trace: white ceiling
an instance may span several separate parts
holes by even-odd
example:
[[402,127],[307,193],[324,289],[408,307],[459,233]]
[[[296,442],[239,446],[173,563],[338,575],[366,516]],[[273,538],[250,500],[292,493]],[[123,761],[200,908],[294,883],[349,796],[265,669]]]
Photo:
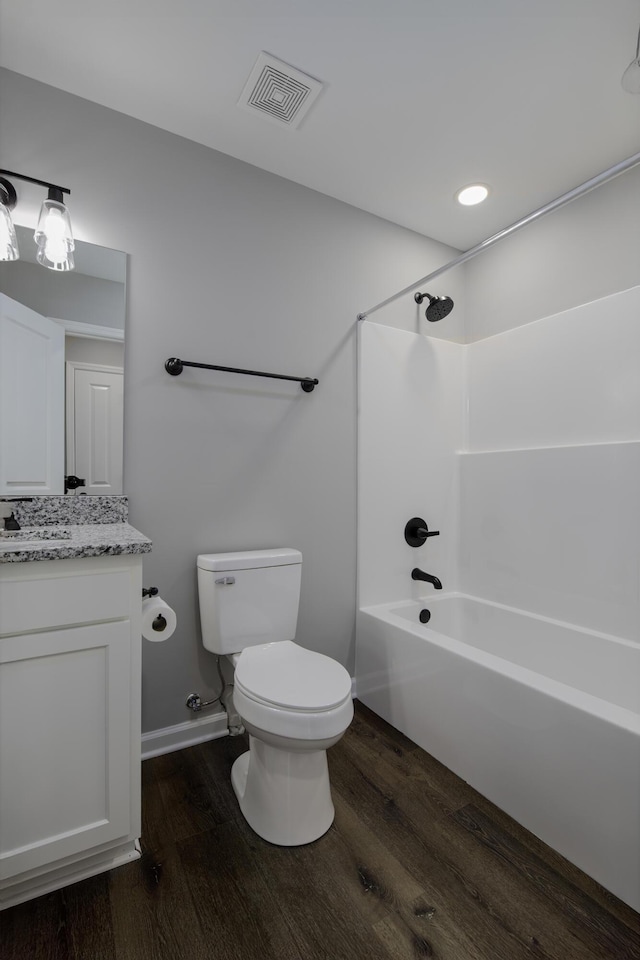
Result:
[[[99,0],[0,0],[0,62],[6,67],[216,149],[464,250],[640,149],[640,97],[623,92],[619,78],[634,55],[640,18],[639,0]],[[325,82],[324,90],[298,129],[290,130],[238,107],[237,100],[261,50]],[[479,208],[460,208],[452,197],[457,188],[478,179],[492,186],[491,197]]]

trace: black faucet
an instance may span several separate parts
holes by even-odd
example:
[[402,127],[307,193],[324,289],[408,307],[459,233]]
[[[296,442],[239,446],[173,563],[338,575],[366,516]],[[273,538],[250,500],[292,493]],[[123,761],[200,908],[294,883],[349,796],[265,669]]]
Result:
[[18,522],[15,517],[14,513],[12,512],[9,517],[4,518],[4,527],[5,531],[15,531],[20,530],[20,526]]
[[413,580],[420,580],[428,582],[432,584],[436,590],[441,590],[442,586],[441,581],[436,577],[422,571],[418,568],[414,568],[412,571],[411,576]]
[[31,502],[33,497],[25,497],[23,498],[14,498],[8,499],[0,498],[0,522],[3,522],[4,531],[16,531],[21,529],[20,525],[13,510],[13,504],[27,502]]
[[19,530],[20,526],[16,518],[9,501],[0,503],[0,522],[5,531]]

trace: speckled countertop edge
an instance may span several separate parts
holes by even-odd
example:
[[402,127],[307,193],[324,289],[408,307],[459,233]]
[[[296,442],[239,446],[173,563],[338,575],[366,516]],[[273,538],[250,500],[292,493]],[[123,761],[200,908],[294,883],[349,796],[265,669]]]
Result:
[[6,497],[0,497],[0,501],[11,504],[15,518],[22,528],[58,524],[120,524],[128,522],[128,496],[38,496],[19,498]]
[[[142,554],[150,552],[152,548],[152,542],[128,523],[88,523],[72,525],[65,524],[63,529],[71,535],[62,542],[56,541],[56,547],[46,540],[37,546],[31,546],[23,550],[7,549],[0,539],[0,563],[13,563],[113,555]],[[29,528],[24,526],[21,531],[27,535]]]

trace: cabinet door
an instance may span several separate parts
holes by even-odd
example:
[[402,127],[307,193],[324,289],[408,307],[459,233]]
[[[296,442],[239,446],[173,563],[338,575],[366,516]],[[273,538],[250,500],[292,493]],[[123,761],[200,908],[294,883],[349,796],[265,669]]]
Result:
[[0,293],[0,494],[13,496],[63,494],[64,490],[64,331],[62,326]]
[[0,879],[5,879],[130,834],[130,622],[124,620],[0,639]]

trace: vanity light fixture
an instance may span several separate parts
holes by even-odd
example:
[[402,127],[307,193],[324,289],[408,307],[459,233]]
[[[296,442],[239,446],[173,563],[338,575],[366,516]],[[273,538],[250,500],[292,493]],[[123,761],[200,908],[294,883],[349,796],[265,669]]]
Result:
[[17,195],[12,183],[4,177],[15,178],[48,188],[48,198],[43,201],[34,238],[38,248],[36,258],[38,263],[56,271],[68,271],[74,269],[74,260],[73,253],[75,246],[69,214],[62,195],[71,193],[69,189],[10,171],[0,170],[0,202],[0,260],[15,260],[19,258],[18,246],[10,211],[17,203]]
[[17,196],[12,184],[0,176],[0,260],[11,261],[19,258],[18,244],[14,226],[10,212],[16,204]]
[[485,200],[489,193],[489,188],[484,184],[477,183],[465,186],[456,192],[455,197],[460,204],[467,206],[479,204]]

